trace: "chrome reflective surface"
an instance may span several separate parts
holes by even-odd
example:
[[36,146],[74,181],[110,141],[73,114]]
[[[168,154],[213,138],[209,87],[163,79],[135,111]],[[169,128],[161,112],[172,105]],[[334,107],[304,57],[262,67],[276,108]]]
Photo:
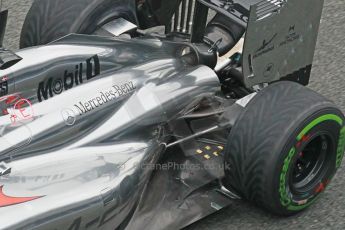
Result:
[[[215,71],[204,65],[210,65],[209,60],[217,60],[212,52],[197,52],[197,45],[162,40],[150,36],[134,39],[127,39],[80,35],[69,35],[48,45],[17,51],[18,62],[0,72],[0,229],[132,229],[180,229],[230,204],[230,199],[241,198],[236,194],[223,188],[220,180],[224,175],[224,162],[222,153],[227,139],[228,131],[221,118],[228,116],[226,122],[233,124],[250,98],[244,98],[233,105],[234,101],[225,103],[219,100],[220,83]],[[288,0],[295,6],[282,8],[273,1],[261,1],[266,9],[267,3],[274,4],[274,11],[264,11],[251,18],[249,13],[259,13],[249,7],[260,0],[236,1],[229,9],[228,1],[212,0],[199,0],[210,7],[228,16],[247,28],[247,40],[244,49],[244,67],[245,83],[248,87],[265,81],[262,76],[272,80],[280,79],[275,68],[284,63],[274,64],[284,53],[270,56],[274,61],[260,65],[263,69],[258,71],[255,65],[253,49],[256,53],[257,60],[268,60],[265,54],[277,51],[274,45],[278,35],[266,37],[269,26],[280,29],[276,33],[285,41],[279,43],[283,49],[308,40],[312,46],[314,42],[318,16],[305,15],[307,25],[296,21],[296,27],[292,24],[291,9],[299,8],[308,9],[310,0]],[[310,36],[296,36],[300,31],[300,25],[310,29]],[[289,12],[278,26],[272,19]],[[129,30],[125,22],[114,34]],[[307,46],[307,64],[314,48]],[[317,0],[315,6],[320,12],[322,0]],[[232,109],[225,109],[230,103]],[[217,130],[220,125],[225,129]],[[115,29],[110,25],[109,31]]]
[[134,24],[122,18],[118,18],[104,25],[102,28],[115,36],[119,36],[124,33],[129,32],[137,28],[137,25]]
[[[16,54],[24,59],[12,67],[0,72],[1,81],[8,86],[0,99],[2,111],[0,118],[0,162],[5,162],[12,171],[0,177],[0,207],[1,229],[142,229],[142,226],[151,226],[150,229],[160,229],[181,228],[227,205],[229,200],[215,190],[220,186],[215,183],[206,188],[198,189],[222,177],[222,170],[218,170],[215,174],[203,169],[196,179],[186,177],[184,169],[160,171],[148,166],[184,160],[188,164],[194,161],[184,157],[183,151],[174,149],[169,154],[166,149],[166,142],[171,138],[169,125],[207,97],[212,99],[221,86],[215,72],[206,66],[195,66],[185,63],[181,55],[187,45],[178,43],[166,42],[153,38],[129,40],[80,35],[70,35],[49,45],[21,50]],[[181,201],[169,200],[177,194],[171,192],[173,187],[179,187],[176,191],[182,201],[193,202],[193,206],[184,209],[174,208]],[[150,218],[170,211],[175,217]],[[195,192],[204,200],[200,203],[188,194]],[[159,189],[163,180],[167,183],[165,189]],[[217,165],[221,165],[222,159],[218,158]],[[160,203],[160,209],[156,208],[156,202]],[[209,190],[211,194],[203,194]]]

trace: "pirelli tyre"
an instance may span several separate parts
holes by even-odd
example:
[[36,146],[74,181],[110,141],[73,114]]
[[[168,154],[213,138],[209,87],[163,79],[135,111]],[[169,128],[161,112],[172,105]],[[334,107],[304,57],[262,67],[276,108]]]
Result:
[[24,48],[48,43],[71,33],[92,34],[101,27],[107,23],[117,18],[121,17],[134,23],[137,21],[135,13],[136,6],[134,1],[120,0],[34,0],[32,6],[27,15],[22,29],[20,41],[20,48]]
[[336,171],[340,166],[344,154],[345,138],[345,120],[343,114],[333,103],[317,93],[296,83],[290,82],[280,82],[271,85],[259,92],[247,105],[232,129],[228,139],[228,143],[225,152],[225,184],[231,189],[239,193],[246,199],[254,202],[258,205],[275,214],[282,215],[292,215],[307,208],[316,200],[331,181]]

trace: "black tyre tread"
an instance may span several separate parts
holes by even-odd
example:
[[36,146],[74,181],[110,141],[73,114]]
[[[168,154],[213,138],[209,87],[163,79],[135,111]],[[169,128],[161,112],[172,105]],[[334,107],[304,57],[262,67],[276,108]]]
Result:
[[[226,152],[225,161],[229,163],[231,170],[227,170],[226,184],[238,192],[245,198],[271,211],[279,212],[272,203],[267,201],[267,197],[273,197],[268,187],[274,175],[268,175],[268,171],[272,172],[280,170],[266,170],[267,167],[278,167],[275,165],[268,165],[268,162],[273,162],[266,157],[279,157],[273,154],[269,154],[271,151],[278,152],[282,150],[287,136],[296,130],[294,126],[296,120],[302,121],[321,108],[330,108],[338,110],[332,102],[315,92],[296,83],[290,82],[280,82],[272,85],[259,92],[258,95],[251,100],[234,126],[229,136],[228,145],[225,151]],[[287,213],[279,213],[284,215]]]
[[74,1],[66,0],[35,0],[31,7],[29,11],[26,19],[24,23],[22,32],[21,36],[20,47],[23,48],[30,46],[44,44],[50,42],[56,38],[61,37],[71,32],[79,32],[77,31],[72,31],[67,25],[71,25],[71,27],[80,15],[80,12],[83,12],[88,4],[95,0],[72,0]]
[[46,44],[71,33],[75,33],[88,34],[94,32],[97,28],[97,20],[102,18],[104,14],[113,16],[117,13],[123,17],[131,21],[135,20],[133,15],[129,15],[117,4],[118,0],[34,0],[33,4],[28,13],[22,29],[20,41],[20,48],[24,48],[39,45]]

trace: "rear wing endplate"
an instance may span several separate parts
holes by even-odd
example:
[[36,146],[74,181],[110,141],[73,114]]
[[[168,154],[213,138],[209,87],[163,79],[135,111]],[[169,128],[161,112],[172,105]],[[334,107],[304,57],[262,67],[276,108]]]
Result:
[[263,83],[267,83],[285,79],[295,81],[307,86],[309,81],[318,32],[323,6],[323,0],[265,0],[251,6],[249,19],[247,27],[243,51],[242,65],[244,78],[244,83],[246,87],[251,87]]
[[249,88],[264,83],[268,83],[284,79],[298,82],[304,85],[308,84],[310,75],[323,6],[324,0],[222,0],[197,0],[203,4],[230,18],[237,23],[246,27],[246,32],[244,44],[242,62],[243,82],[245,86]]

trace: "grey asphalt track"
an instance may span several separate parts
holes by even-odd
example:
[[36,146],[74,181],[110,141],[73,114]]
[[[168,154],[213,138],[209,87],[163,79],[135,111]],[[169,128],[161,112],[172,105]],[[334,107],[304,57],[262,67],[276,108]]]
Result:
[[[227,208],[196,223],[187,228],[188,230],[207,229],[278,229],[345,229],[345,164],[343,164],[331,184],[320,199],[310,209],[296,216],[288,218],[281,218],[273,216],[245,202],[237,201]],[[326,1],[324,9],[314,62],[310,87],[315,90],[334,101],[345,113],[345,12],[345,4],[344,0],[333,0],[331,1]],[[10,16],[8,24],[8,28],[5,39],[5,47],[16,50],[18,46],[19,35],[22,24],[26,14],[31,4],[32,0],[4,0],[3,7],[10,9]]]

